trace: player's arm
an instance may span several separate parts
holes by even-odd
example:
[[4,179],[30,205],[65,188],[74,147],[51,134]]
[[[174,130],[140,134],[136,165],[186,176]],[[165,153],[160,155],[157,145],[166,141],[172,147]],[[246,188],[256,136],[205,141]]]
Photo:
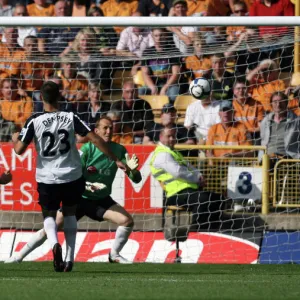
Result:
[[12,139],[13,144],[15,153],[19,155],[23,154],[26,150],[28,146],[31,142],[33,140],[34,134],[34,130],[33,119],[31,116],[26,122],[21,132],[17,132],[13,134]]
[[74,114],[74,125],[75,133],[83,137],[87,137],[96,147],[108,157],[114,161],[120,169],[126,171],[127,169],[126,165],[121,161],[118,159],[116,155],[112,153],[108,146],[103,139],[94,133],[78,116]]
[[142,179],[142,177],[140,171],[138,170],[137,169],[139,165],[139,161],[136,155],[134,153],[130,159],[130,157],[128,153],[126,151],[125,156],[126,164],[128,168],[127,169],[126,173],[129,178],[135,183],[139,183]]

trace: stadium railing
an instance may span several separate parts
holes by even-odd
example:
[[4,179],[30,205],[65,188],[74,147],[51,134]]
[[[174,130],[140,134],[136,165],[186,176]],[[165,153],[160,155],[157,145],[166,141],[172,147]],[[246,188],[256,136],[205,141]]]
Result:
[[233,166],[245,168],[250,167],[261,169],[262,175],[261,190],[262,210],[262,214],[268,214],[271,208],[300,208],[300,160],[294,159],[281,159],[275,164],[274,169],[270,169],[270,159],[266,152],[266,148],[262,146],[197,146],[181,145],[176,145],[176,149],[180,150],[184,149],[189,150],[196,149],[202,151],[215,149],[224,150],[237,150],[260,151],[264,151],[264,154],[260,160],[258,156],[252,157],[204,157],[204,155],[199,157],[187,157],[191,164],[200,169],[203,173],[206,179],[206,185],[205,189],[226,195],[228,190],[228,168]]
[[300,160],[288,159],[282,159],[277,162],[274,168],[273,183],[272,182],[273,193],[272,197],[273,203],[273,207],[300,207]]
[[[205,190],[213,191],[222,194],[226,197],[228,193],[228,174],[229,167],[240,168],[240,175],[243,171],[243,168],[253,168],[261,170],[261,181],[254,183],[260,185],[261,189],[261,196],[262,208],[261,213],[265,215],[269,213],[269,209],[271,202],[270,185],[274,181],[269,171],[270,169],[269,157],[266,153],[266,147],[262,146],[223,146],[193,145],[195,146],[178,144],[174,147],[178,150],[194,150],[196,149],[203,153],[203,151],[216,149],[221,150],[227,150],[250,151],[255,153],[259,151],[263,151],[262,159],[255,155],[252,157],[205,157],[204,155],[197,157],[187,157],[186,159],[193,165],[201,170],[205,176],[206,182]],[[237,184],[238,177],[232,178],[231,186]]]

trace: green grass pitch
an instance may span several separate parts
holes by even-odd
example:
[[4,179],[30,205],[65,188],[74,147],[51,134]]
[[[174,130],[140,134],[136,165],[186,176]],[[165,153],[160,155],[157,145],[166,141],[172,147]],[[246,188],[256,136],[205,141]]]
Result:
[[85,299],[91,300],[95,299],[99,300],[104,299],[114,300],[123,299],[229,299],[249,299],[253,300],[260,299],[300,299],[300,265],[219,265],[191,264],[141,264],[125,265],[102,263],[76,263],[72,273],[54,273],[51,262],[24,262],[20,264],[0,264],[0,299],[45,300],[70,299],[74,300]]

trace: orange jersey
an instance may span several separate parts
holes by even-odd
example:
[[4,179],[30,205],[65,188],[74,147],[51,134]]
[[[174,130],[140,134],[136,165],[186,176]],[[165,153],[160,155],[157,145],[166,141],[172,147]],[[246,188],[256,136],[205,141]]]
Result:
[[[65,93],[64,97],[70,102],[75,102],[77,101],[76,97],[79,92],[86,92],[87,94],[88,88],[88,83],[87,79],[83,76],[82,75],[78,75],[73,79],[66,79],[62,73],[60,76],[62,80],[63,88]],[[82,101],[86,101],[87,99],[87,95],[81,100]]]
[[35,62],[30,61],[26,57],[25,51],[19,51],[16,55],[19,61],[13,63],[12,66],[11,74],[20,78],[21,82],[21,88],[28,91],[39,90],[41,87],[45,79],[52,75],[54,71],[53,67],[53,63]]
[[[100,6],[103,12],[104,16],[130,16],[135,12],[137,11],[138,5],[138,1],[134,0],[130,0],[126,1],[118,2],[115,0],[108,0],[105,2]],[[114,27],[115,31],[119,34],[125,28],[123,27]]]
[[131,144],[133,143],[133,139],[132,134],[128,133],[124,133],[126,134],[114,134],[112,138],[112,141],[119,144]]
[[[18,52],[19,52],[21,48],[19,47],[16,48],[12,51],[9,50],[9,49],[4,42],[3,44],[0,44],[0,74],[1,78],[7,77],[11,75],[12,68],[13,66],[13,62],[17,60],[19,55]],[[1,61],[1,58],[5,59],[3,60],[5,61]]]
[[233,101],[233,107],[235,112],[234,116],[236,121],[243,123],[249,132],[254,132],[259,126],[259,122],[261,122],[264,117],[264,111],[263,107],[260,103],[255,100],[251,98],[248,98],[245,104],[243,105],[239,103],[235,98]]
[[231,37],[237,38],[241,35],[240,34],[246,31],[246,27],[244,26],[228,26],[226,29],[226,34],[229,36],[233,36]]
[[33,111],[33,102],[31,98],[29,97],[22,97],[18,95],[18,98],[15,100],[6,100],[2,99],[0,100],[0,104],[1,112],[3,119],[14,122],[16,126],[17,125],[18,125],[22,128],[25,122],[31,115]]
[[284,93],[285,87],[286,89],[285,84],[283,80],[276,80],[271,82],[263,84],[262,84],[254,88],[253,87],[252,98],[262,103],[263,107],[266,112],[270,112],[272,109],[270,101],[271,96],[274,92],[283,91]]
[[209,71],[211,68],[211,60],[208,58],[202,58],[202,59],[195,55],[193,56],[191,56],[187,57],[185,62],[186,64],[186,68],[192,70],[195,77],[202,77],[206,72],[204,71]]
[[[225,128],[221,123],[213,125],[209,130],[206,142],[206,145],[221,145],[219,146],[226,145],[232,146],[243,145],[251,145],[250,137],[245,126],[241,123],[235,122],[231,127]],[[240,152],[240,150],[234,150],[228,149],[224,150],[220,149],[215,149],[217,150],[212,150],[213,156],[218,157],[224,156],[225,154],[232,153]]]
[[85,5],[77,6],[76,5],[74,2],[72,12],[72,16],[81,17],[85,17],[87,14],[86,7]]
[[207,16],[227,16],[231,11],[229,5],[227,4],[222,0],[209,0],[208,3],[207,12]]
[[198,13],[205,15],[206,15],[207,11],[208,5],[209,0],[187,0],[187,4],[188,8],[187,14],[188,16],[192,16],[193,14]]
[[55,16],[54,4],[46,4],[46,6],[44,7],[40,7],[38,6],[34,3],[27,5],[27,9],[28,13],[29,16],[40,17],[48,17]]
[[249,12],[251,5],[256,1],[254,0],[244,0],[244,1],[246,4]]

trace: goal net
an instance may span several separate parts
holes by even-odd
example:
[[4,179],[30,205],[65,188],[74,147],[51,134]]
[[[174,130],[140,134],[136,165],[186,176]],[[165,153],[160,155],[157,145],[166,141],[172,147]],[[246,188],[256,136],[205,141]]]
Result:
[[[226,18],[229,22],[212,23],[192,18],[182,18],[178,21],[159,20],[157,25],[145,23],[145,18],[131,18],[114,23],[104,20],[101,27],[98,20],[66,21],[59,18],[49,24],[28,18],[26,25],[23,19],[16,18],[16,22],[3,28],[0,48],[1,108],[1,170],[11,169],[13,181],[0,187],[0,261],[21,251],[36,231],[42,228],[43,224],[36,188],[35,175],[36,154],[33,145],[20,157],[14,153],[11,138],[14,131],[19,131],[31,114],[43,112],[40,89],[44,81],[50,80],[57,83],[61,90],[60,109],[74,112],[92,128],[96,127],[97,120],[106,115],[113,121],[113,142],[123,144],[130,155],[137,154],[142,181],[135,185],[122,171],[118,171],[112,186],[111,196],[134,217],[134,229],[121,253],[127,259],[136,262],[173,262],[175,258],[187,263],[237,263],[274,262],[272,248],[280,239],[280,235],[290,234],[284,230],[296,230],[300,196],[298,155],[291,156],[287,149],[286,139],[289,132],[285,126],[291,116],[299,116],[298,62],[299,58],[298,44],[299,38],[293,26],[256,26],[244,17],[245,23]],[[206,183],[202,190],[214,193],[208,199],[200,195],[197,203],[190,202],[192,192],[197,193],[197,187],[190,183],[185,198],[178,189],[178,200],[166,196],[161,184],[151,172],[150,164],[157,144],[168,143],[164,138],[166,131],[160,132],[164,127],[176,129],[167,131],[177,139],[175,147],[183,156],[185,173],[193,165],[193,172],[201,171]],[[111,222],[99,222],[86,217],[80,220],[76,243],[76,261],[106,261],[115,236],[117,226]],[[205,99],[197,100],[189,94],[189,84],[199,76],[207,79],[213,92]],[[50,245],[46,242],[23,260],[40,261],[51,259]],[[282,261],[295,261],[292,244],[288,246]],[[59,232],[60,241],[64,246],[64,235]],[[177,169],[172,176],[184,176]],[[79,140],[78,148],[86,141]]]

